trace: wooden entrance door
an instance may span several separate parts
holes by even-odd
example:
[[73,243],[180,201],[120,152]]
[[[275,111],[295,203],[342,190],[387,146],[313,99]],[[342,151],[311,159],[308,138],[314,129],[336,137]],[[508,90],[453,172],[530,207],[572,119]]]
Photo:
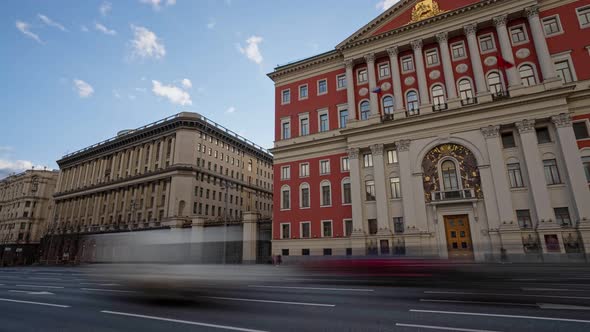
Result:
[[448,253],[449,259],[464,259],[473,260],[473,244],[472,242],[468,215],[450,215],[444,217]]

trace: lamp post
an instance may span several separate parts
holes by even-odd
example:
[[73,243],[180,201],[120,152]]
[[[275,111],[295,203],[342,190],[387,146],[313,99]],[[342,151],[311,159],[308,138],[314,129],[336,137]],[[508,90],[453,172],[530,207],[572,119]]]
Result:
[[227,231],[228,209],[228,192],[230,188],[234,189],[234,184],[225,180],[221,185],[221,189],[226,191],[225,192],[225,200],[224,221],[224,228],[223,232],[224,236],[223,241],[223,250],[222,263],[226,265],[227,235]]

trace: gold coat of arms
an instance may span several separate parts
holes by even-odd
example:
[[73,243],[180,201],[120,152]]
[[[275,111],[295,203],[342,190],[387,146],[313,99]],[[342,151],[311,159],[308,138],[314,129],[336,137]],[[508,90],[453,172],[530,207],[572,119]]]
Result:
[[412,18],[410,23],[414,23],[431,17],[435,16],[444,12],[444,11],[440,10],[437,2],[433,0],[425,0],[418,2],[415,6],[412,11]]

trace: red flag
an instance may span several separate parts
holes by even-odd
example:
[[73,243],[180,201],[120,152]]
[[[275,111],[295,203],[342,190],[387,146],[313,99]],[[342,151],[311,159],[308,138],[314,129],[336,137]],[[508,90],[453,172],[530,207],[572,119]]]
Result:
[[505,70],[512,68],[515,66],[514,64],[506,60],[501,56],[499,56],[498,59],[497,63],[499,68]]

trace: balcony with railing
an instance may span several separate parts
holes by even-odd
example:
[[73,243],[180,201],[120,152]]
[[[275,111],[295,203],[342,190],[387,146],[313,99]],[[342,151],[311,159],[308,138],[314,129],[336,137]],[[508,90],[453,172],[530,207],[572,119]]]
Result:
[[474,188],[467,188],[465,189],[452,190],[444,191],[436,191],[431,193],[431,202],[451,202],[465,200],[469,201],[477,199]]

